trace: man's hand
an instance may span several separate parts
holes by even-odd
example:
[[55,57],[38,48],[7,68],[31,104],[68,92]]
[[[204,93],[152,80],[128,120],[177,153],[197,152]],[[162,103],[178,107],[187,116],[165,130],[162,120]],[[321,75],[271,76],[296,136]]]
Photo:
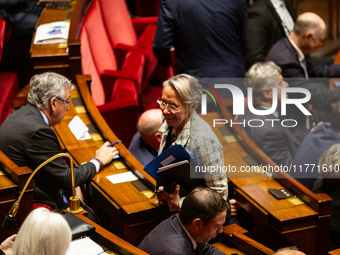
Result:
[[1,243],[0,248],[5,254],[10,254],[10,250],[12,249],[13,243],[17,235],[15,234],[9,237]]
[[113,146],[111,147],[109,147],[110,143],[109,142],[105,142],[99,150],[97,150],[95,157],[100,160],[103,164],[104,165],[105,165],[112,161],[113,157],[117,155],[119,153],[118,149]]

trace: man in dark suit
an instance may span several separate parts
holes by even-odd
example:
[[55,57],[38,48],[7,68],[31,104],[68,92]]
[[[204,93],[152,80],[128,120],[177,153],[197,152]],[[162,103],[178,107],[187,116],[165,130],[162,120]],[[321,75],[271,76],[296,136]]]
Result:
[[226,0],[222,1],[218,0],[188,0],[184,1],[176,0],[162,0],[160,3],[160,8],[156,32],[153,43],[154,53],[161,64],[167,66],[171,65],[170,49],[174,46],[176,55],[177,67],[177,73],[186,73],[198,78],[207,78],[244,77],[245,73],[243,64],[241,50],[246,36],[247,9],[245,0]]
[[[293,133],[294,129],[289,127],[282,126],[278,109],[276,109],[273,113],[265,115],[257,115],[251,112],[250,113],[249,104],[245,111],[244,115],[240,115],[237,120],[237,123],[244,123],[242,127],[250,138],[258,145],[261,150],[265,153],[278,165],[289,166],[291,163],[300,143],[299,139]],[[280,66],[279,67],[272,62],[254,64],[247,73],[247,87],[252,87],[253,99],[253,105],[255,109],[264,111],[272,108],[272,103],[274,95],[272,89],[277,88],[277,106],[280,107],[281,97],[281,89],[289,86],[282,78]],[[292,126],[293,123],[286,122],[285,125]],[[257,121],[251,121],[255,119]],[[255,125],[259,127],[254,127]]]
[[163,122],[162,117],[162,111],[159,109],[152,109],[144,112],[140,117],[137,124],[137,128],[138,132],[134,136],[129,146],[129,150],[133,156],[145,166],[158,155],[158,151],[162,137],[162,133],[157,130],[162,126]]
[[317,47],[321,45],[325,36],[326,28],[325,22],[317,15],[313,13],[302,13],[298,18],[295,24],[294,29],[290,36],[288,38],[284,38],[280,40],[271,48],[266,57],[266,61],[272,61],[282,68],[282,76],[285,78],[323,78],[340,77],[340,65],[314,65],[312,62],[309,54]]
[[[245,60],[247,69],[257,62],[263,62],[270,48],[279,40],[286,37],[292,32],[297,16],[296,12],[289,0],[256,0],[248,9],[247,34],[245,48]],[[290,18],[290,22],[286,22],[284,17]]]
[[[63,76],[55,73],[44,73],[32,77],[30,83],[31,87],[28,96],[28,104],[22,107],[7,118],[0,127],[0,150],[4,152],[13,162],[19,166],[27,166],[33,170],[46,160],[61,152],[58,139],[52,127],[60,123],[64,117],[65,113],[69,108],[71,93],[73,85],[70,81]],[[63,209],[64,206],[60,190],[71,191],[71,181],[70,168],[62,158],[57,158],[46,165],[34,176],[33,181],[34,192],[33,195],[33,202],[46,204],[54,209]],[[96,153],[95,157],[89,162],[74,168],[75,180],[75,185],[78,186],[90,182],[93,177],[100,169],[104,165],[110,162],[114,156],[118,154],[118,150],[113,147],[109,147],[107,141]]]
[[312,191],[314,183],[317,178],[318,178],[319,174],[317,166],[318,165],[318,161],[321,155],[334,144],[340,143],[340,101],[333,108],[331,119],[331,123],[327,122],[316,127],[315,130],[308,135],[306,137],[301,144],[294,158],[293,163],[297,171],[291,172],[291,176],[298,179],[298,181]]
[[189,194],[184,200],[180,212],[172,216],[161,223],[147,235],[137,247],[152,255],[167,255],[180,254],[191,255],[200,254],[205,255],[212,254],[217,255],[224,254],[209,244],[208,242],[215,237],[218,233],[222,233],[224,223],[229,206],[222,196],[212,189],[203,187],[197,187],[189,193]]

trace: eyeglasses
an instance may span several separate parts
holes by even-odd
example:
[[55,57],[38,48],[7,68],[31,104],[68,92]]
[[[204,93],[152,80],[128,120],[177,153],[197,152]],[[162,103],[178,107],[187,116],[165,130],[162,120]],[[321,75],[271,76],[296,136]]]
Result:
[[64,102],[68,105],[70,105],[71,102],[67,100],[65,100],[59,97],[56,97],[57,99]]
[[157,101],[158,104],[162,111],[163,110],[167,107],[168,107],[169,111],[174,112],[178,111],[182,106],[177,106],[173,104],[168,104],[164,102],[164,101],[159,98]]

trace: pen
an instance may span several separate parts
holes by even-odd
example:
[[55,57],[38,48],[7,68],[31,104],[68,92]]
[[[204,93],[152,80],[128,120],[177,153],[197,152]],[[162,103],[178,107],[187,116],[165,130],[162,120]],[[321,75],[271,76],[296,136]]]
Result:
[[111,147],[119,143],[120,142],[122,141],[120,140],[119,140],[115,142],[110,144],[109,147]]

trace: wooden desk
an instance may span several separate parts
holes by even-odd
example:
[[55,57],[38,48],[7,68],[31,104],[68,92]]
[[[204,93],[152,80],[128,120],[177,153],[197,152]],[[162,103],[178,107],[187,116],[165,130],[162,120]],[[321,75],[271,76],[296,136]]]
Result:
[[[236,198],[241,207],[253,215],[260,224],[260,228],[259,232],[266,233],[262,240],[259,236],[253,238],[267,246],[275,250],[281,247],[287,246],[287,243],[296,245],[307,254],[327,254],[328,249],[330,212],[330,207],[331,199],[325,194],[315,194],[313,193],[287,174],[282,173],[275,179],[269,177],[263,173],[251,172],[247,173],[229,171],[227,174],[228,178],[236,187]],[[212,128],[223,146],[225,165],[235,166],[238,170],[246,166],[268,166],[266,165],[276,166],[276,164],[261,151],[242,130],[239,126],[220,125],[212,126],[213,119],[232,119],[231,115],[226,107],[222,107],[220,112],[213,112],[201,116]],[[284,187],[297,196],[293,201],[288,199],[278,200],[268,193],[267,188],[278,189]],[[299,205],[295,205],[291,202],[299,202]]]
[[39,73],[42,73],[48,71],[52,71],[63,75],[69,78],[75,83],[76,75],[81,73],[81,64],[80,41],[78,38],[79,34],[79,25],[81,22],[83,17],[81,14],[89,1],[85,0],[78,0],[67,4],[72,4],[72,8],[68,10],[61,10],[44,8],[36,26],[37,27],[42,24],[59,21],[65,21],[66,17],[70,17],[70,27],[68,40],[67,44],[47,44],[33,45],[34,35],[33,37],[30,51],[35,70]]
[[237,254],[240,255],[259,255],[272,254],[275,252],[245,235],[249,232],[236,224],[234,224],[223,227],[223,239],[222,243],[216,243],[212,245],[227,255]]
[[[137,240],[128,240],[131,242],[139,242],[155,225],[168,216],[168,208],[163,206],[161,207],[155,204],[156,199],[149,199],[130,182],[126,182],[117,184],[113,184],[105,177],[107,176],[129,171],[136,173],[142,183],[146,186],[150,194],[154,190],[155,180],[144,171],[141,163],[135,159],[122,143],[116,144],[116,146],[123,158],[115,160],[94,176],[92,183],[92,191],[93,205],[98,210],[109,213],[115,233],[126,238],[124,227],[128,227],[137,236]],[[91,76],[77,75],[77,80],[78,86],[71,92],[72,102],[69,110],[60,124],[54,127],[56,132],[64,149],[71,154],[77,165],[88,161],[95,155],[95,151],[106,141],[114,142],[118,139],[108,126],[95,106],[89,93],[87,86],[87,82]],[[74,136],[68,127],[69,123],[77,114],[89,128],[92,139],[79,141]],[[119,125],[119,119],[116,124]],[[132,229],[136,229],[135,233]]]
[[84,215],[80,214],[74,214],[78,217],[84,221],[94,226],[96,230],[95,229],[95,233],[92,237],[91,235],[92,240],[101,245],[102,246],[106,247],[109,251],[114,252],[118,254],[130,255],[134,254],[139,255],[144,255],[148,254],[129,243],[118,237],[105,229],[87,218]]
[[[223,232],[223,238],[222,243],[216,243],[212,245],[227,255],[235,254],[236,253],[240,255],[269,255],[274,253],[274,251],[255,241],[247,236],[248,231],[237,225],[233,224],[224,227]],[[96,228],[95,234],[91,238],[97,243],[105,247],[110,251],[115,252],[119,254],[132,254],[141,255],[148,254],[134,246],[111,233],[97,224],[93,222],[81,214],[74,214],[79,218],[92,225]]]
[[[27,180],[32,172],[28,167],[19,167],[12,162],[1,150],[0,152],[0,220],[1,226],[5,217],[9,212],[13,204],[17,199],[21,191]],[[32,209],[33,201],[33,193],[32,182],[26,190],[20,204],[20,208],[17,215],[17,224],[13,226],[11,230],[6,230],[1,227],[0,236],[0,240],[4,240],[8,237],[16,232],[16,230],[22,223],[26,217]]]

